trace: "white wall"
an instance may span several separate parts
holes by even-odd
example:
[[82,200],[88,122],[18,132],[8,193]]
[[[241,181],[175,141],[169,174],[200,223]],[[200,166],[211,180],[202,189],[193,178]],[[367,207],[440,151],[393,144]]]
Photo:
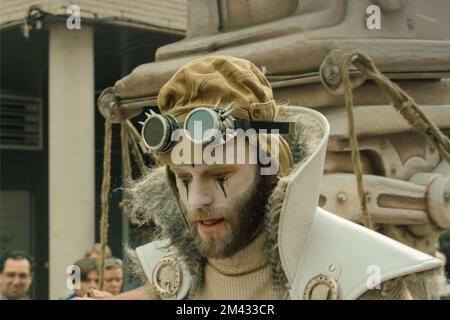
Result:
[[88,27],[82,26],[81,30],[68,30],[64,24],[55,24],[50,27],[49,40],[49,224],[49,275],[50,281],[49,288],[51,300],[60,297],[66,290],[66,268],[82,257],[86,250],[94,244],[95,214],[95,175],[94,116],[95,112],[94,79],[94,51],[93,30]]

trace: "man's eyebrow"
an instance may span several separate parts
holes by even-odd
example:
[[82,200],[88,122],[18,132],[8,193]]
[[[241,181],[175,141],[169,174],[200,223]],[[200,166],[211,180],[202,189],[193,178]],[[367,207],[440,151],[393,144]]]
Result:
[[205,171],[206,173],[213,172],[228,171],[232,171],[236,170],[236,167],[232,165],[210,165]]
[[181,167],[171,167],[172,172],[176,174],[185,173],[186,173],[188,172]]
[[[214,164],[212,164],[207,166],[207,168],[202,172],[205,173],[213,172],[228,171],[232,171],[236,170],[236,166],[234,165]],[[172,172],[175,174],[185,174],[190,173],[181,166],[177,166],[179,167],[171,167]],[[189,167],[191,166],[187,166],[185,167]]]

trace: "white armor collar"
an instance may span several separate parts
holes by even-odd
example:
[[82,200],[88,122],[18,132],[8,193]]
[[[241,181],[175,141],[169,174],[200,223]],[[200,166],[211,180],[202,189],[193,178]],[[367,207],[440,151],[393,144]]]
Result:
[[372,287],[371,280],[381,282],[409,274],[435,268],[443,265],[439,260],[366,228],[339,217],[317,207],[319,198],[320,178],[323,172],[329,128],[326,118],[320,113],[310,109],[291,107],[290,113],[306,114],[309,119],[315,119],[322,130],[322,138],[308,159],[290,174],[279,221],[278,236],[280,259],[290,288],[289,292],[292,299],[311,299],[311,290],[314,285],[324,283],[334,298],[345,299],[355,299]]

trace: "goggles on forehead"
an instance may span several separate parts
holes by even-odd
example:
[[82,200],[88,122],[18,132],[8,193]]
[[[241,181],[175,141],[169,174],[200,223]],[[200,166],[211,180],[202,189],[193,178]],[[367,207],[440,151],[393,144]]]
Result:
[[164,153],[170,151],[178,139],[173,139],[173,133],[179,129],[183,129],[186,136],[191,142],[205,146],[210,144],[218,139],[226,139],[230,136],[230,132],[240,129],[245,131],[249,129],[260,130],[267,130],[266,134],[271,130],[276,130],[280,134],[289,134],[293,128],[294,123],[290,122],[256,121],[244,119],[236,119],[230,115],[234,109],[231,104],[222,110],[218,108],[219,101],[214,108],[203,107],[199,107],[192,110],[186,117],[184,122],[178,122],[172,115],[166,114],[157,114],[154,112],[146,113],[147,119],[142,123],[142,129],[141,133],[143,142],[151,151]]

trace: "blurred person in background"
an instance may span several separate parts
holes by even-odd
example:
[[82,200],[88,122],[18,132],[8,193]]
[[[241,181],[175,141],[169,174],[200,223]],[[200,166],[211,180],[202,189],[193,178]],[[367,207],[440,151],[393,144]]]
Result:
[[65,298],[63,299],[67,300],[72,299],[78,297],[85,297],[90,290],[94,290],[98,288],[99,278],[99,268],[96,260],[89,258],[84,258],[78,261],[74,264],[80,268],[80,284],[79,288],[74,290],[74,292]]
[[124,277],[123,263],[121,259],[115,258],[110,258],[106,260],[105,265],[104,281],[103,290],[109,293],[114,296],[122,292]]
[[[87,258],[96,259],[98,264],[100,264],[101,252],[101,244],[99,243],[95,243],[93,247],[86,252],[84,257]],[[109,246],[106,246],[106,258],[112,258],[112,252]]]
[[32,282],[33,258],[25,252],[17,250],[13,250],[5,253],[0,260],[0,300],[28,300],[30,299],[27,293]]

